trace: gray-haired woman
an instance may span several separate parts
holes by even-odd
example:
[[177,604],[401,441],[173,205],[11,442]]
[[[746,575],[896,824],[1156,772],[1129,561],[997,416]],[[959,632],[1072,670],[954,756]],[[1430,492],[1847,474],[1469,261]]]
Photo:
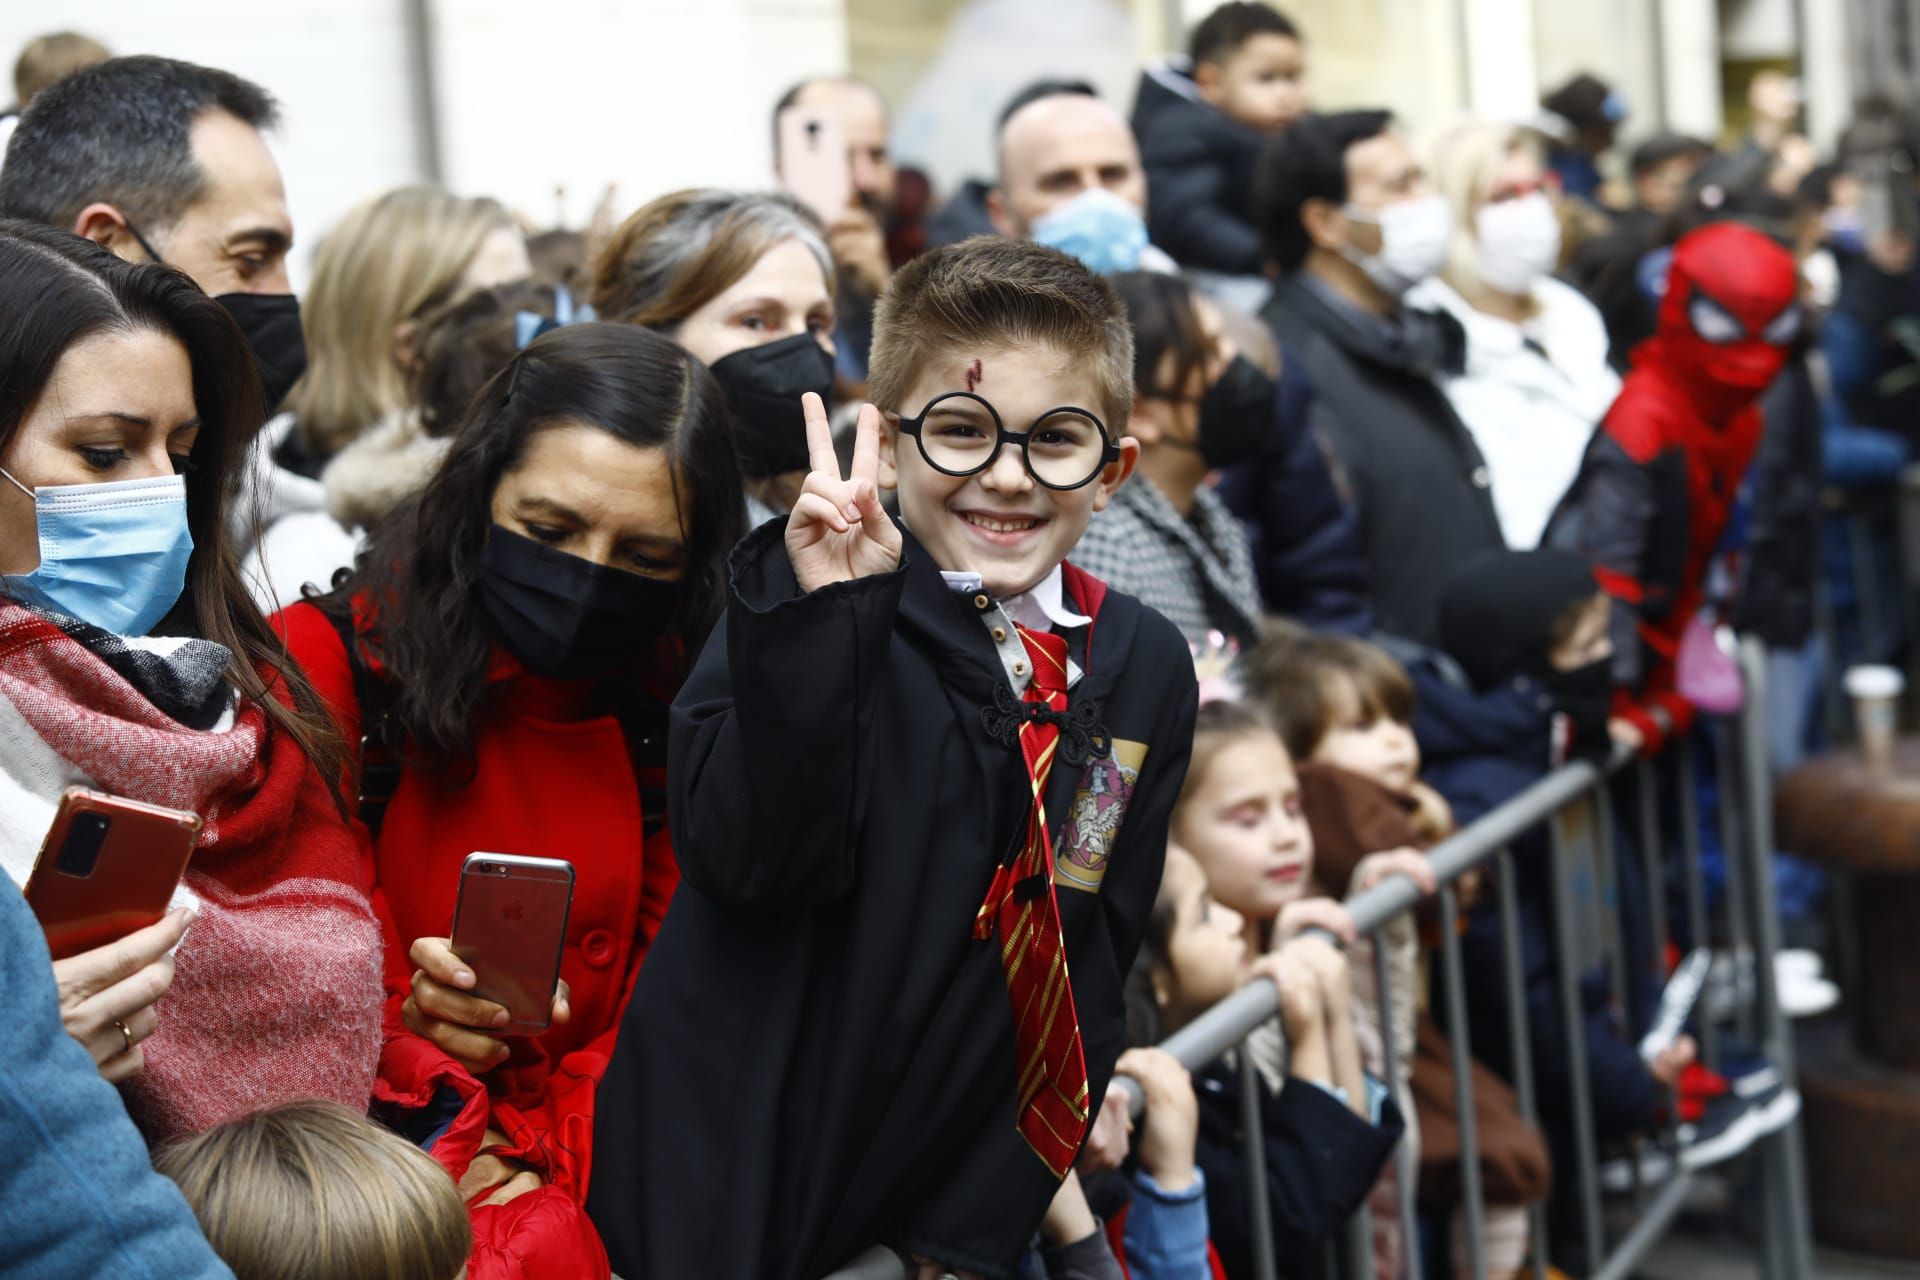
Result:
[[703,189],[667,194],[636,211],[615,231],[596,261],[590,299],[601,320],[636,324],[661,332],[710,367],[728,397],[746,486],[750,526],[784,514],[797,497],[809,466],[800,397],[811,390],[830,402],[834,367],[834,270],[822,230],[811,214],[785,195]]

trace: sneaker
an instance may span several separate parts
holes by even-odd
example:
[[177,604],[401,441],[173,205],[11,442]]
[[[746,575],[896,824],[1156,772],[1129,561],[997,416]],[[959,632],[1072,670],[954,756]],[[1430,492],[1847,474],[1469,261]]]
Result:
[[1752,1046],[1729,1035],[1720,1042],[1719,1074],[1727,1085],[1725,1091],[1741,1097],[1754,1097],[1765,1093],[1783,1082],[1783,1076],[1776,1064]]
[[[1809,1018],[1827,1012],[1839,1002],[1840,989],[1824,975],[1823,963],[1818,953],[1807,949],[1787,949],[1776,953],[1774,967],[1776,991],[1784,1014],[1790,1018]],[[1736,956],[1725,952],[1715,955],[1701,1002],[1702,1017],[1717,1024],[1735,1018],[1740,1008],[1750,1005],[1755,997],[1752,952],[1744,950]]]
[[1791,1019],[1816,1017],[1829,1011],[1839,1003],[1840,990],[1832,981],[1816,976],[1783,976],[1776,988],[1782,1014]]
[[1792,1122],[1800,1111],[1800,1097],[1796,1091],[1778,1084],[1747,1098],[1731,1092],[1707,1105],[1699,1121],[1681,1127],[1680,1166],[1690,1171],[1722,1163],[1748,1150],[1757,1141],[1776,1132]]

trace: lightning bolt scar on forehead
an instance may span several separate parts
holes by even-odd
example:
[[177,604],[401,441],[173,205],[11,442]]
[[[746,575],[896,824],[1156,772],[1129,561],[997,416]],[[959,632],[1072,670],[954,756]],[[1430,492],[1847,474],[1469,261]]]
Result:
[[965,375],[967,391],[971,393],[976,390],[977,386],[983,381],[983,372],[982,361],[976,357],[966,371]]

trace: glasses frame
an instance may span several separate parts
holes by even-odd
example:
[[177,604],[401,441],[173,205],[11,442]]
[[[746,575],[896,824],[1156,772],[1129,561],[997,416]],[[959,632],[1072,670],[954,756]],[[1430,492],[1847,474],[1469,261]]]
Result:
[[[923,460],[937,472],[957,479],[980,474],[992,467],[1007,444],[1017,444],[1021,451],[1022,464],[1035,483],[1056,492],[1068,492],[1083,488],[1097,479],[1106,468],[1121,459],[1122,453],[1101,418],[1088,409],[1073,405],[1064,405],[1045,410],[1025,432],[1009,431],[992,403],[972,392],[952,391],[936,395],[913,417],[898,415],[900,432],[913,438]],[[986,409],[995,427],[997,438],[991,451],[979,465],[965,470],[954,470],[941,465],[930,456],[922,436],[923,421],[938,404],[955,399],[971,400]],[[1103,446],[1100,460],[1084,479],[1069,485],[1053,484],[1037,474],[1031,461],[1030,444],[1034,430],[1053,416],[1066,413],[1078,415],[1091,422],[1099,433]]]

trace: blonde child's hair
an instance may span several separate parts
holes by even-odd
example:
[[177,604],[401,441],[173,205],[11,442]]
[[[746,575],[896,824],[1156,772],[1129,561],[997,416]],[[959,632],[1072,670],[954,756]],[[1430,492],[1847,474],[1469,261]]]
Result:
[[464,1270],[472,1245],[468,1214],[450,1175],[422,1150],[367,1118],[334,1103],[303,1102],[259,1113],[170,1144],[156,1153],[155,1168],[179,1185],[214,1250],[241,1280],[452,1280]]

